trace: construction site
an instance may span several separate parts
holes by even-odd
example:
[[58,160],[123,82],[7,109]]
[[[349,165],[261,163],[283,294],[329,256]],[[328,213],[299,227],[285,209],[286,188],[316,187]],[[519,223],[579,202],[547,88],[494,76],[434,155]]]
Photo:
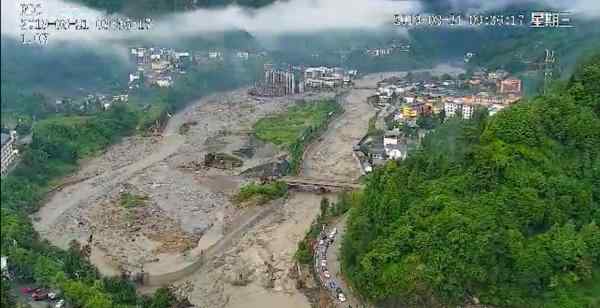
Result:
[[303,67],[305,66],[296,67],[288,66],[283,69],[278,69],[272,64],[264,64],[264,80],[258,82],[247,92],[251,95],[261,97],[277,97],[304,93],[306,91],[334,91],[338,89],[352,85],[353,81],[357,76],[357,70],[351,70],[347,71],[338,67],[331,68],[325,67]]
[[256,96],[273,97],[297,94],[302,94],[304,91],[304,86],[300,78],[297,78],[291,66],[287,67],[285,70],[277,69],[271,64],[264,64],[264,80],[256,83],[254,87],[249,90],[249,94]]

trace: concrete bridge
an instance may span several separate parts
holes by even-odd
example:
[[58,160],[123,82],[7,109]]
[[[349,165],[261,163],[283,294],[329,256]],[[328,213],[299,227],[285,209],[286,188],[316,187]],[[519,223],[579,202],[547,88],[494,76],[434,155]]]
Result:
[[364,186],[361,184],[350,182],[344,182],[331,180],[315,179],[311,178],[299,177],[286,176],[281,178],[281,181],[287,183],[289,188],[310,191],[324,192],[343,191],[349,191],[359,189]]

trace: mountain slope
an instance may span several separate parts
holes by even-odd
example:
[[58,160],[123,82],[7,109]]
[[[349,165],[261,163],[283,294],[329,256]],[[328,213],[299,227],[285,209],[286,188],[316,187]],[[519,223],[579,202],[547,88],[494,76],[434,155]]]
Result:
[[[469,122],[450,121],[426,139],[422,150],[399,164],[392,163],[370,176],[362,198],[351,211],[347,235],[343,244],[344,270],[357,290],[367,299],[392,308],[400,304],[433,307],[445,304],[460,304],[474,295],[484,303],[505,307],[597,307],[600,303],[597,286],[600,281],[600,150],[600,54],[578,68],[566,85],[558,86],[546,96],[520,103],[489,118],[482,115]],[[456,146],[440,150],[443,139]]]

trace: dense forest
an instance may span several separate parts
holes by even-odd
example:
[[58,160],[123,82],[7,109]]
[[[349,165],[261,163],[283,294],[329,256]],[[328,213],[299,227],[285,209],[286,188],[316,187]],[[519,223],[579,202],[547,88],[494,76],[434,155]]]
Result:
[[448,121],[435,132],[427,136],[421,148],[402,162],[390,163],[367,178],[365,191],[350,211],[348,230],[343,243],[343,269],[356,290],[366,299],[386,307],[410,306],[429,307],[461,304],[467,301],[479,301],[499,307],[598,307],[600,303],[600,145],[600,55],[596,55],[577,69],[569,80],[556,85],[548,94],[523,101],[488,118],[484,112],[469,121]]

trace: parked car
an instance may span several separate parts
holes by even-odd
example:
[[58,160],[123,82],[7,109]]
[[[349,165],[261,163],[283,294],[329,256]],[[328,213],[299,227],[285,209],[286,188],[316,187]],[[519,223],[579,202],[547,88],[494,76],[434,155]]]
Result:
[[322,259],[321,261],[321,265],[322,267],[326,267],[327,265],[327,260],[326,259]]
[[32,298],[34,301],[38,301],[47,299],[48,297],[48,292],[42,289],[38,289],[32,293]]
[[20,289],[20,290],[23,295],[31,293],[35,291],[37,289],[35,288],[28,287],[24,287]]
[[60,300],[56,303],[54,307],[57,308],[64,308],[66,306],[65,301],[61,299],[62,300]]
[[343,293],[339,293],[338,296],[338,300],[339,298],[340,302],[345,302],[346,300],[345,295]]
[[50,300],[54,300],[58,299],[59,295],[59,293],[57,292],[50,292],[48,293],[48,297]]
[[330,232],[329,237],[330,238],[334,238],[337,233],[337,228],[332,228],[334,229]]
[[324,277],[326,278],[330,278],[332,276],[330,274],[327,270],[323,272]]

